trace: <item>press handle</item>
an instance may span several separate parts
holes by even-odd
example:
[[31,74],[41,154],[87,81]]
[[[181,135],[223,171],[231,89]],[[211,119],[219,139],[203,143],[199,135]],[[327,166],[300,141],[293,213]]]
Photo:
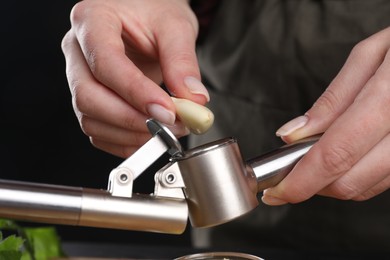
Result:
[[172,199],[156,197],[151,195],[134,194],[132,198],[125,198],[113,196],[107,191],[95,189],[82,188],[4,180],[0,180],[0,217],[27,221],[58,224],[96,227],[105,228],[180,234],[185,231],[188,218],[188,210],[186,201],[183,199]]
[[257,180],[257,185],[258,193],[268,188],[276,185],[285,178],[287,174],[291,171],[296,164],[310,149],[319,139],[321,135],[314,136],[303,139],[291,144],[285,145],[279,148],[267,153],[249,160],[248,159],[247,164],[254,174]]

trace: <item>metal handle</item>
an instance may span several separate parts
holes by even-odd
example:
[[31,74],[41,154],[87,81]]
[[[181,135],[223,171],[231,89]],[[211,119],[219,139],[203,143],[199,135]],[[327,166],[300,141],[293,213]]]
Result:
[[52,185],[3,180],[0,180],[0,216],[2,217],[28,221],[72,225],[99,227],[120,229],[178,234],[183,233],[187,224],[188,214],[187,202],[183,199],[172,199],[161,198],[150,195],[142,195],[136,194],[130,198],[125,198],[112,196],[108,191]]
[[307,153],[314,144],[321,137],[319,135],[306,138],[291,144],[283,146],[277,149],[265,154],[247,161],[248,166],[252,169],[257,180],[257,186],[258,192],[262,191],[267,188],[277,185],[292,169],[299,160],[301,158]]

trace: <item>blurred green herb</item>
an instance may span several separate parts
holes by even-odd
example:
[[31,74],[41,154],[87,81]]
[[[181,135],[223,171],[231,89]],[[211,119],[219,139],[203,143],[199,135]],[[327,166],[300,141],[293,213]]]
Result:
[[[47,260],[51,258],[64,256],[61,246],[60,240],[55,228],[53,227],[40,227],[36,228],[30,227],[22,227],[12,220],[0,219],[0,260]],[[4,233],[10,233],[7,237],[3,237]]]

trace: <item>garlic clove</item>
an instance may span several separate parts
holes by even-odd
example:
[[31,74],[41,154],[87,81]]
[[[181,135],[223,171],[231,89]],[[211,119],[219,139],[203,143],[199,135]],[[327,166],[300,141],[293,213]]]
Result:
[[211,110],[206,107],[186,99],[177,98],[171,97],[174,103],[176,108],[176,112],[181,122],[193,133],[199,135],[204,133],[209,130],[212,125],[214,121],[214,115]]

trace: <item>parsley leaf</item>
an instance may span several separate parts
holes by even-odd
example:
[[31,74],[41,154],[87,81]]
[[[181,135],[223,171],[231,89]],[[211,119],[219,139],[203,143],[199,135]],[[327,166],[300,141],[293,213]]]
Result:
[[[64,256],[64,252],[62,251],[60,239],[54,227],[39,227],[35,228],[29,227],[22,227],[12,220],[0,219],[0,259],[15,260],[46,260],[51,258]],[[7,231],[9,233],[14,233],[3,239],[3,231]]]

